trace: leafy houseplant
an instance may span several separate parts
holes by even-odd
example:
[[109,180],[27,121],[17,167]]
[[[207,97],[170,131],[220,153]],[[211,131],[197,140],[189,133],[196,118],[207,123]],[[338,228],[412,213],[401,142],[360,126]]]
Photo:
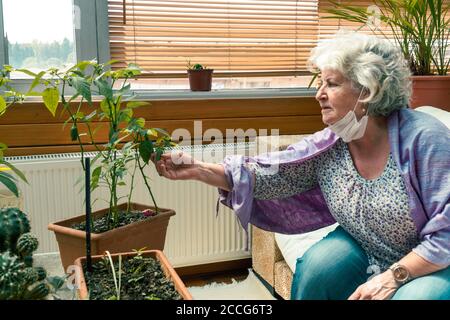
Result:
[[[47,277],[47,273],[45,269],[41,267],[33,267],[33,252],[38,248],[38,240],[30,232],[30,224],[27,215],[19,209],[14,207],[6,207],[0,209],[0,300],[17,300],[22,299],[33,300],[44,299],[51,293],[55,292],[61,287],[64,281],[61,277]],[[6,65],[0,72],[0,90],[2,90],[2,95],[0,95],[0,116],[4,114],[14,103],[24,101],[24,96],[12,88],[9,84],[10,80],[7,75],[12,71],[12,67]],[[10,163],[4,160],[3,152],[8,148],[4,143],[0,143],[0,182],[11,192],[17,197],[19,197],[19,191],[16,183],[18,179],[5,171],[12,171],[21,179],[27,183],[26,179],[22,172],[16,168]],[[54,294],[53,298],[58,298]]]
[[[6,112],[9,107],[18,102],[20,103],[24,100],[24,96],[18,92],[13,89],[9,84],[10,80],[8,77],[9,73],[13,70],[11,66],[5,65],[3,69],[0,72],[0,117]],[[4,152],[7,148],[6,144],[0,142],[0,183],[2,184],[11,192],[17,197],[19,197],[19,192],[16,184],[17,180],[14,176],[5,171],[12,171],[22,180],[27,183],[27,181],[23,173],[10,163],[4,160]]]
[[[450,93],[450,76],[447,75],[450,67],[450,57],[446,55],[450,38],[450,3],[440,0],[376,0],[372,2],[379,7],[380,11],[379,19],[390,27],[395,42],[401,49],[410,66],[413,77],[413,95],[412,102],[413,106],[427,104],[449,108]],[[359,23],[369,26],[374,32],[373,24],[369,23],[373,17],[373,13],[369,12],[366,8],[353,6],[330,0],[335,8],[326,10],[333,15],[325,18],[337,18]],[[417,82],[421,80],[434,84],[438,81],[438,89],[424,87],[425,93],[417,91],[425,85]],[[440,94],[444,94],[442,102],[435,98]],[[427,77],[435,74],[441,77]],[[427,97],[423,96],[428,93]]]
[[[79,144],[82,157],[81,161],[84,169],[84,144],[93,145],[98,154],[91,162],[91,191],[104,187],[109,191],[108,208],[92,213],[92,254],[101,254],[106,250],[113,252],[127,252],[136,248],[147,247],[153,249],[163,249],[167,227],[170,217],[176,213],[172,210],[161,208],[157,206],[144,169],[148,165],[151,154],[155,153],[157,160],[167,147],[173,145],[168,134],[164,130],[145,127],[145,119],[133,117],[134,109],[148,103],[136,101],[127,80],[141,73],[137,65],[130,64],[127,68],[114,71],[107,69],[114,61],[103,64],[92,61],[83,61],[66,70],[50,69],[37,74],[23,69],[18,70],[35,78],[29,90],[28,95],[41,95],[47,108],[55,115],[60,105],[63,112],[69,115],[65,125],[70,125],[70,139]],[[57,238],[63,265],[65,269],[74,263],[75,259],[85,255],[86,227],[84,214],[77,217],[50,224],[49,229],[54,231]],[[138,170],[153,201],[154,207],[131,202],[135,183],[135,176]],[[96,142],[97,133],[102,129],[100,123],[107,123],[106,143],[102,144]],[[118,188],[127,188],[126,175],[132,175],[127,196],[121,196]],[[118,79],[124,79],[119,89],[113,90]],[[101,97],[101,102],[92,102],[93,94]],[[67,88],[72,88],[74,93],[70,96],[66,96]],[[43,85],[45,89],[41,92],[36,91],[37,85]]]
[[187,70],[189,81],[191,91],[211,91],[213,69],[209,69],[204,66],[200,64],[196,64],[192,65],[188,60]]

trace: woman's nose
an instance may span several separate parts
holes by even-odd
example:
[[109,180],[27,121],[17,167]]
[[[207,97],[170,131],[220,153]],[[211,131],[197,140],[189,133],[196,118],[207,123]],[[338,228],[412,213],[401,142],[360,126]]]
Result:
[[315,96],[315,99],[318,101],[322,100],[326,98],[326,96],[325,92],[323,88],[324,88],[324,86],[320,86],[318,89],[318,90]]

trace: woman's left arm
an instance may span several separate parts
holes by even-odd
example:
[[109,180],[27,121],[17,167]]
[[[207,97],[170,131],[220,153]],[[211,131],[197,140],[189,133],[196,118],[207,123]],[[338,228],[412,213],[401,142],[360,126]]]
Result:
[[[381,300],[390,299],[401,285],[395,279],[392,271],[389,268],[388,270],[371,278],[370,280],[358,287],[354,293],[347,299],[351,300]],[[411,279],[417,278],[446,268],[446,266],[441,266],[431,263],[412,251],[400,260],[398,263],[399,264],[406,268],[409,273]]]

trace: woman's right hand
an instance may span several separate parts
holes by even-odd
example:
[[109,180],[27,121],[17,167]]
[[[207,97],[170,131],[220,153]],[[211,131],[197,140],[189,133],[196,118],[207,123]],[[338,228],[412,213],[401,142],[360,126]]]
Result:
[[160,176],[163,176],[169,179],[174,180],[182,180],[197,179],[199,174],[199,167],[201,166],[202,162],[194,159],[188,154],[181,151],[177,151],[175,152],[169,152],[161,155],[160,160],[156,162],[156,154],[152,154],[151,159],[155,164],[156,169]]

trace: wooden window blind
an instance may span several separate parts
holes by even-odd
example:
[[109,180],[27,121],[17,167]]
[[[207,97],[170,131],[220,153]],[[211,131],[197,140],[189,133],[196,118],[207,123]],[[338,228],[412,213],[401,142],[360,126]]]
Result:
[[[371,27],[339,19],[324,19],[331,14],[326,11],[334,6],[329,1],[323,0],[198,0],[194,1],[178,0],[108,0],[109,29],[111,58],[128,63],[133,62],[139,64],[145,71],[144,77],[185,77],[187,61],[194,63],[200,63],[215,70],[215,75],[225,77],[254,76],[301,75],[309,74],[306,62],[313,47],[321,40],[331,37],[340,29],[344,29],[385,36],[394,40],[394,35],[387,23],[380,23],[375,33]],[[374,1],[357,1],[343,0],[339,3],[360,7],[369,10],[374,6]],[[117,63],[116,68],[125,66]],[[388,9],[380,8],[386,13]]]
[[[111,59],[139,64],[144,69],[147,77],[178,77],[186,76],[186,67],[188,59],[193,63],[199,63],[214,69],[216,76],[307,75],[306,63],[311,49],[316,45],[318,33],[318,1],[309,0],[303,1],[292,0],[280,1],[256,0],[199,0],[195,1],[177,0],[152,1],[136,0],[108,0],[108,6]],[[116,67],[124,67],[118,63]]]

